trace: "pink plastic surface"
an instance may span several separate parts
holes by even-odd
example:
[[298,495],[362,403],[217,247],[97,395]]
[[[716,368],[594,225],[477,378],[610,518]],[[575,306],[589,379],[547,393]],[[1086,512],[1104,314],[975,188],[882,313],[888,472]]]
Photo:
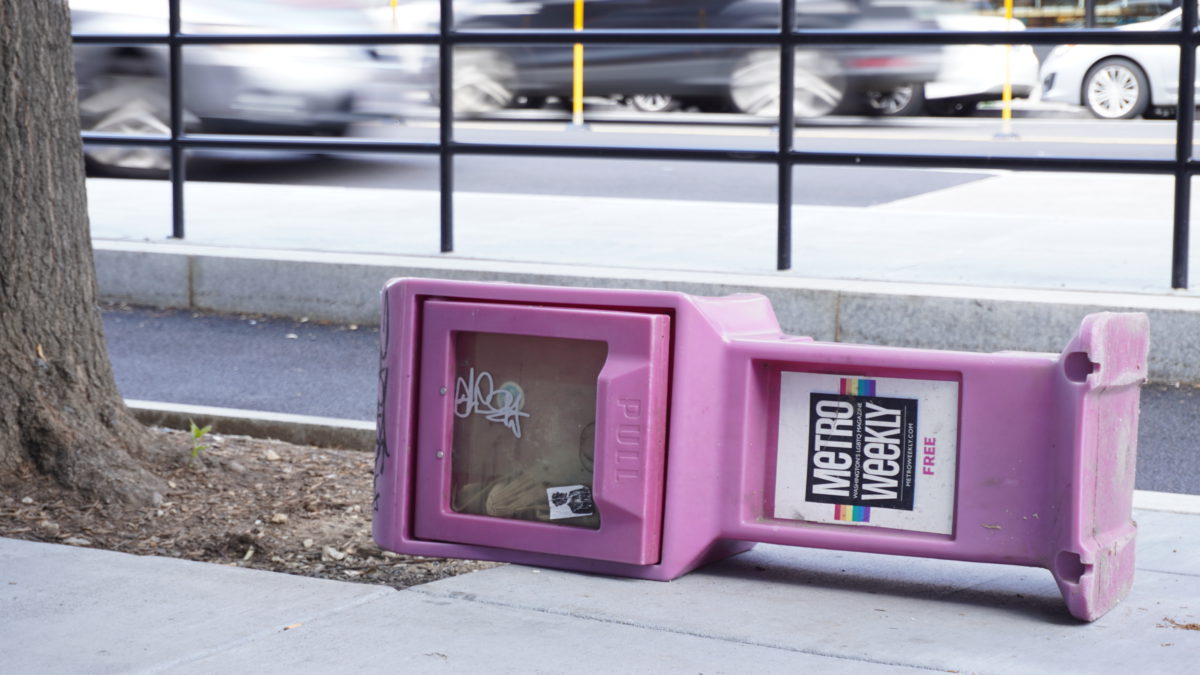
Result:
[[[659,580],[672,579],[705,563],[745,550],[757,542],[1034,566],[1051,570],[1074,617],[1093,621],[1125,596],[1132,582],[1135,527],[1131,518],[1139,390],[1146,373],[1147,325],[1145,315],[1104,313],[1088,316],[1061,354],[947,352],[818,342],[783,335],[766,298],[756,295],[703,298],[668,292],[563,288],[410,279],[390,282],[384,293],[374,533],[381,547],[410,554],[497,560]],[[561,536],[563,527],[535,537],[493,517],[495,536],[462,538],[449,528],[418,537],[413,526],[431,509],[444,515],[446,506],[418,499],[418,436],[427,425],[445,430],[444,414],[428,415],[421,363],[430,359],[421,337],[431,300],[446,304],[469,303],[515,307],[535,314],[545,308],[585,312],[585,316],[632,314],[669,319],[669,353],[648,358],[669,373],[661,522],[658,544],[646,536],[656,498],[648,496],[640,525],[624,529],[638,555],[613,557]],[[958,388],[957,453],[952,528],[945,534],[777,518],[773,501],[780,407],[779,383],[782,372],[824,373],[846,377],[896,378],[955,383]],[[604,450],[597,440],[597,471]]]
[[[548,553],[570,549],[576,556],[642,565],[657,562],[659,554],[665,439],[668,316],[603,310],[553,308],[430,300],[424,304],[422,381],[419,390],[422,425],[418,437],[416,525],[418,533],[431,538]],[[605,341],[609,351],[597,382],[595,447],[617,449],[595,454],[594,499],[602,520],[599,530],[567,528],[544,522],[506,521],[499,527],[495,517],[453,512],[449,502],[451,433],[454,399],[452,336],[456,330]]]

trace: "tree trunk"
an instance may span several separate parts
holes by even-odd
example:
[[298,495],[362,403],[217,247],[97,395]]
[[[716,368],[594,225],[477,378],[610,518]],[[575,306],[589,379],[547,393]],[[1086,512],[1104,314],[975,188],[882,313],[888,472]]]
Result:
[[162,484],[141,466],[149,446],[147,432],[129,415],[117,390],[103,337],[89,229],[67,5],[65,0],[0,0],[0,163],[0,479],[14,479],[32,468],[51,475],[65,486],[89,492],[101,499],[146,503],[161,499]]

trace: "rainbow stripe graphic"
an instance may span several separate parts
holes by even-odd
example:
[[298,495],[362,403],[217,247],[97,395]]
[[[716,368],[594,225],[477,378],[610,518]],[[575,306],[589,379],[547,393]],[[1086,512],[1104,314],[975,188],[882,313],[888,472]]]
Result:
[[840,387],[840,393],[843,395],[870,396],[875,395],[875,389],[876,381],[872,379],[854,378],[841,378]]
[[835,520],[839,521],[862,522],[869,522],[871,508],[864,506],[856,506],[839,504],[835,506]]

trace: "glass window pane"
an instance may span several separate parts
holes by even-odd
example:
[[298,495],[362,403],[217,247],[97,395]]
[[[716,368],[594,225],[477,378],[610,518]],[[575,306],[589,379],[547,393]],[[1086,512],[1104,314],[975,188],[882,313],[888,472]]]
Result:
[[460,331],[455,337],[455,416],[453,434],[452,507],[456,512],[598,529],[601,517],[592,500],[597,379],[607,356],[607,343],[599,341]]

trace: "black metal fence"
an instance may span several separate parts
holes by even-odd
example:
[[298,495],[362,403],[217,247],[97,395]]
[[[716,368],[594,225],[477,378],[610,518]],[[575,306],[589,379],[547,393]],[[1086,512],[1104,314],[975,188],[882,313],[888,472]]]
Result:
[[[564,30],[455,31],[452,0],[441,0],[438,33],[308,34],[182,34],[179,0],[169,0],[168,32],[164,35],[74,34],[76,44],[167,45],[169,52],[170,137],[83,132],[87,144],[169,148],[171,157],[172,237],[183,239],[185,232],[184,212],[185,150],[218,149],[437,154],[440,160],[440,251],[451,252],[454,247],[454,161],[457,156],[493,155],[696,161],[771,164],[777,166],[777,269],[790,270],[793,235],[792,208],[792,176],[795,165],[875,166],[917,168],[997,169],[1023,171],[1091,172],[1170,175],[1174,185],[1173,231],[1170,282],[1173,289],[1187,288],[1191,178],[1200,171],[1200,164],[1193,157],[1193,125],[1197,109],[1182,102],[1194,101],[1197,10],[1196,2],[1183,2],[1181,30],[1157,32],[1080,29],[1033,29],[1020,32],[1019,44],[1042,45],[1077,44],[1161,45],[1179,47],[1178,102],[1174,159],[1119,159],[841,152],[813,152],[794,148],[794,54],[796,47],[849,44],[904,45],[1013,44],[1014,33],[941,31],[885,32],[796,30],[796,0],[781,0],[781,20],[778,30]],[[661,147],[599,147],[576,145],[537,145],[466,142],[455,140],[453,96],[439,96],[440,137],[437,143],[348,139],[310,139],[186,134],[183,125],[182,47],[189,45],[286,44],[331,45],[436,45],[440,59],[439,86],[441,92],[452,92],[454,47],[473,44],[573,45],[662,44],[772,46],[781,50],[778,142],[776,150],[722,150]]]

